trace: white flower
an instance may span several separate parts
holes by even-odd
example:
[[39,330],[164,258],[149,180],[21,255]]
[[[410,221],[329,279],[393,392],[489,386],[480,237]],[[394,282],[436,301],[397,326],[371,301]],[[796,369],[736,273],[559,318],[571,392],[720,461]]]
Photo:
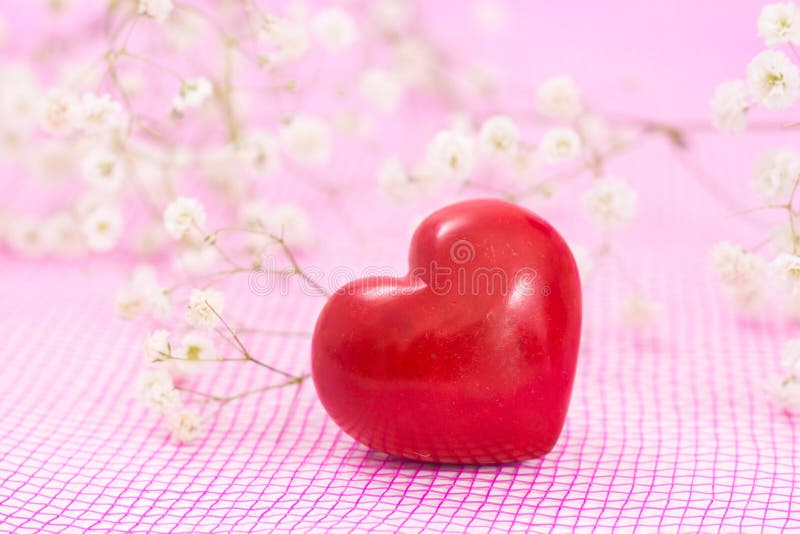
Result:
[[182,339],[180,344],[175,350],[173,354],[175,358],[192,362],[196,365],[202,362],[217,359],[218,355],[217,350],[212,340],[202,333],[193,331],[186,334]]
[[594,267],[594,259],[586,247],[575,243],[568,243],[577,266],[579,273],[581,279],[585,282],[587,277]]
[[200,107],[213,93],[213,87],[210,81],[202,76],[195,79],[183,81],[177,95],[173,98],[172,109],[179,113],[184,113],[187,109]]
[[281,136],[284,147],[291,158],[303,165],[321,165],[327,163],[331,156],[331,138],[328,126],[322,119],[312,116],[299,115],[292,118],[290,122],[281,129]]
[[149,334],[145,341],[144,348],[145,356],[148,363],[163,361],[171,356],[171,347],[169,341],[169,335],[168,331],[161,329],[153,331]]
[[15,218],[9,223],[8,234],[8,242],[14,250],[24,255],[33,257],[38,256],[46,252],[46,243],[41,222],[25,218]]
[[605,177],[594,182],[592,186],[583,196],[582,200],[583,206],[588,215],[600,226],[607,229],[620,226],[630,221],[636,213],[637,193],[622,181],[612,177]]
[[206,217],[205,209],[199,201],[193,198],[180,197],[166,207],[164,214],[164,225],[167,232],[173,239],[178,240],[193,228],[197,229],[205,223]]
[[407,202],[416,198],[419,192],[419,188],[412,179],[411,175],[407,172],[398,158],[394,157],[383,162],[378,171],[378,181],[381,194],[387,200],[402,204]]
[[785,343],[781,351],[781,366],[785,369],[792,375],[796,376],[800,375],[800,339],[792,339]]
[[765,5],[761,11],[758,20],[758,35],[764,39],[765,43],[769,48],[784,43],[800,44],[800,11],[794,2],[787,2],[785,3],[776,3]]
[[122,235],[123,225],[123,220],[120,210],[115,206],[108,204],[104,204],[90,211],[83,219],[81,223],[81,230],[89,249],[101,252],[110,250],[116,245]]
[[174,8],[172,0],[138,0],[138,13],[155,19],[162,24],[167,19]]
[[150,408],[162,412],[167,412],[178,406],[180,402],[179,392],[175,388],[170,374],[164,370],[159,369],[157,370],[148,370],[141,374],[136,385],[136,393],[138,398]]
[[800,153],[789,148],[771,150],[764,154],[757,160],[755,168],[755,177],[752,183],[753,190],[757,193],[766,204],[779,204],[788,203],[800,176]]
[[115,307],[118,315],[123,318],[128,319],[134,319],[143,312],[145,308],[145,304],[140,293],[132,288],[126,287],[118,293],[115,303]]
[[620,317],[625,325],[636,328],[646,326],[654,322],[657,316],[658,308],[654,302],[644,296],[637,294],[633,294],[625,299],[620,305]]
[[747,91],[744,82],[737,80],[723,83],[718,85],[711,101],[711,106],[713,113],[714,126],[723,132],[739,133],[746,129],[747,118],[746,114],[748,105],[747,98]]
[[259,38],[269,44],[273,49],[267,56],[268,61],[275,65],[280,65],[303,57],[309,49],[307,30],[298,22],[276,17],[268,14],[262,19],[259,31]]
[[740,247],[727,242],[719,242],[711,249],[711,266],[712,270],[722,283],[733,286],[749,286],[758,282],[765,265],[764,259],[759,255],[746,251]]
[[772,50],[760,52],[747,66],[747,77],[748,87],[755,101],[769,109],[782,109],[790,107],[800,96],[800,73],[797,68],[783,52]]
[[480,131],[479,138],[482,151],[491,158],[502,161],[509,161],[513,159],[517,152],[519,145],[519,131],[517,126],[513,120],[509,117],[504,115],[495,115],[485,120],[482,125]]
[[190,442],[196,438],[201,430],[202,422],[199,412],[194,408],[183,408],[168,413],[166,419],[168,427],[174,440],[179,443],[186,443]]
[[764,283],[760,279],[746,285],[735,285],[725,286],[724,291],[726,295],[732,303],[739,311],[749,315],[753,315],[762,309],[766,294]]
[[87,154],[82,163],[82,175],[85,181],[90,185],[100,190],[108,192],[115,192],[120,188],[124,180],[124,170],[122,161],[112,151],[105,149],[96,149]]
[[393,72],[388,70],[376,68],[371,68],[364,72],[361,76],[359,84],[361,94],[366,101],[373,105],[382,112],[389,113],[395,110],[403,97],[403,86],[398,76]]
[[55,89],[46,94],[41,103],[39,122],[42,129],[49,133],[57,135],[66,135],[72,132],[75,127],[78,101],[74,94],[66,91]]
[[357,38],[357,31],[356,26],[351,16],[346,12],[337,8],[327,8],[319,11],[315,16],[312,23],[313,30],[317,38],[324,48],[332,52],[338,52],[353,44]]
[[773,251],[777,254],[784,252],[791,253],[800,253],[800,225],[797,229],[793,229],[791,224],[787,221],[778,225],[770,231],[770,244]]
[[474,168],[476,161],[474,143],[466,134],[453,130],[445,130],[438,133],[429,144],[427,154],[427,161],[430,166],[431,171],[440,177],[445,179],[462,181],[467,179]]
[[42,236],[46,249],[56,254],[65,255],[74,255],[85,250],[85,248],[79,227],[73,214],[66,211],[59,211],[52,214],[44,220],[42,227]]
[[312,244],[314,239],[314,235],[313,228],[306,212],[298,205],[291,203],[286,203],[272,207],[267,216],[267,230],[270,234],[283,239],[286,244],[291,247],[305,248]]
[[204,245],[199,245],[186,248],[178,253],[175,258],[173,263],[176,270],[188,274],[209,274],[219,258],[219,253],[215,247]]
[[579,155],[581,150],[581,140],[578,134],[570,128],[554,128],[544,133],[539,144],[539,149],[547,162],[552,164],[572,159]]
[[206,329],[210,329],[214,327],[219,323],[219,319],[218,315],[222,314],[224,303],[224,295],[220,291],[212,289],[201,290],[199,289],[192,290],[189,298],[187,310],[185,318],[188,323],[196,328]]
[[118,102],[114,101],[110,95],[104,94],[99,96],[93,93],[85,93],[82,97],[80,102],[76,110],[76,124],[87,133],[92,134],[101,135],[110,133],[122,127],[124,123],[125,119],[123,108]]
[[773,385],[770,389],[775,402],[782,408],[791,413],[800,411],[800,380],[790,377],[781,380]]
[[46,185],[55,185],[72,179],[78,173],[76,157],[78,152],[73,144],[61,141],[44,140],[37,144],[36,151],[26,154],[26,164],[31,175]]
[[580,92],[576,84],[572,78],[565,76],[556,76],[547,79],[539,86],[537,94],[537,102],[539,111],[546,116],[557,118],[573,118],[580,113],[582,107],[580,97]]
[[770,266],[772,274],[790,290],[795,296],[800,288],[800,256],[795,254],[783,253],[777,256],[772,262]]
[[370,3],[371,15],[375,23],[383,31],[391,33],[398,33],[408,24],[411,14],[411,6],[408,0],[375,0]]
[[237,148],[238,154],[243,160],[250,170],[260,177],[267,177],[275,175],[281,168],[278,145],[273,136],[261,131],[255,131],[249,133]]

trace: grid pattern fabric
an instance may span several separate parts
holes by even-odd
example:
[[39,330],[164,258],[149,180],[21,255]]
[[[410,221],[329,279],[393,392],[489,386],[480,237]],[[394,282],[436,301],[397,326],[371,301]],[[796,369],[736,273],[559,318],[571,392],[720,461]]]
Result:
[[[638,526],[692,532],[717,529],[799,528],[796,422],[771,407],[762,385],[776,372],[775,354],[781,327],[741,321],[727,309],[711,281],[649,264],[644,285],[666,310],[656,328],[636,332],[621,328],[607,308],[623,289],[621,277],[598,278],[587,306],[583,344],[574,393],[566,427],[555,449],[543,459],[504,466],[438,466],[400,460],[366,449],[341,432],[326,416],[309,383],[298,389],[281,389],[235,403],[210,419],[207,431],[199,442],[179,447],[168,440],[163,425],[131,398],[131,385],[141,365],[141,331],[135,325],[106,318],[116,276],[105,263],[85,268],[5,259],[0,289],[5,306],[0,321],[2,330],[0,391],[0,530],[19,531],[90,529],[118,531],[274,531],[278,530],[471,531],[487,529],[544,531],[597,526],[625,530]],[[312,322],[319,304],[312,299],[291,298],[287,301],[265,300],[237,307],[242,317],[280,317],[281,328],[292,329]],[[256,339],[254,350],[271,355],[271,362],[299,372],[308,368],[308,340],[303,338]],[[233,392],[256,386],[266,378],[240,368],[205,380],[204,386],[218,392]]]

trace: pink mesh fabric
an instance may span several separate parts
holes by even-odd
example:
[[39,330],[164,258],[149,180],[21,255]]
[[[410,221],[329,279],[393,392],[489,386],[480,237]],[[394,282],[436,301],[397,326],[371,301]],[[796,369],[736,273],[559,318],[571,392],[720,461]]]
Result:
[[[653,267],[645,286],[667,311],[656,329],[636,333],[620,328],[606,306],[623,289],[620,277],[599,278],[586,311],[585,335],[573,400],[564,433],[554,451],[542,459],[518,465],[471,467],[425,465],[394,459],[353,442],[326,417],[309,383],[299,390],[283,389],[233,404],[211,420],[207,435],[196,444],[177,446],[168,441],[163,425],[131,398],[131,384],[141,365],[141,328],[107,317],[113,277],[106,262],[84,268],[46,263],[30,263],[4,258],[0,293],[3,298],[0,395],[0,521],[4,529],[21,531],[74,529],[180,531],[230,531],[289,529],[472,531],[487,528],[542,531],[551,528],[645,526],[686,530],[798,527],[796,423],[771,408],[761,386],[776,370],[777,331],[735,320],[705,278]],[[298,328],[312,320],[318,304],[314,299],[264,300],[238,310],[242,317],[273,317],[278,328]],[[298,371],[308,369],[308,341],[301,338],[269,338],[253,345],[273,363]],[[268,376],[239,369],[200,384],[224,394],[260,385]]]

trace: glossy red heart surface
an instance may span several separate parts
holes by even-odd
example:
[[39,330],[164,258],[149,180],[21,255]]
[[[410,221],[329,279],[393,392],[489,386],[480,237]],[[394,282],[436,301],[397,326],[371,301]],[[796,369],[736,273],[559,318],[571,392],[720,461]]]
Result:
[[418,227],[411,242],[408,274],[402,278],[368,277],[348,283],[333,294],[319,315],[312,342],[312,376],[321,402],[334,421],[349,435],[371,448],[408,459],[434,462],[479,464],[520,461],[541,456],[554,447],[565,420],[576,367],[581,321],[581,289],[576,263],[566,243],[549,223],[519,206],[499,200],[471,200],[445,207],[428,216]]

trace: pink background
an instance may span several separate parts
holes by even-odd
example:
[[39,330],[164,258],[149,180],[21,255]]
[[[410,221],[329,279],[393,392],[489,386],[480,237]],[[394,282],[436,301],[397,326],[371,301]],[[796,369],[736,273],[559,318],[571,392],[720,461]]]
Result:
[[[171,444],[161,423],[130,397],[132,384],[141,367],[142,326],[112,317],[113,299],[133,259],[125,251],[79,261],[24,260],[0,250],[0,524],[13,530],[78,528],[201,531],[339,528],[462,530],[489,528],[544,531],[550,528],[647,526],[686,530],[799,527],[797,422],[771,406],[763,386],[777,375],[779,346],[795,329],[773,312],[742,320],[726,302],[707,269],[708,247],[720,239],[734,239],[751,246],[764,234],[763,216],[731,217],[732,211],[755,205],[748,184],[754,159],[764,148],[790,140],[787,134],[750,134],[737,138],[710,133],[691,136],[691,157],[702,164],[736,206],[724,205],[689,173],[662,138],[648,138],[639,148],[609,164],[611,172],[628,180],[640,194],[640,214],[616,239],[642,291],[661,305],[659,323],[639,332],[621,327],[614,312],[615,303],[632,291],[631,280],[606,263],[586,286],[585,328],[574,395],[564,433],[554,451],[541,460],[506,466],[462,467],[426,465],[392,459],[353,442],[326,417],[309,383],[295,397],[290,389],[267,393],[224,409],[199,442],[181,447]],[[481,57],[505,73],[504,104],[509,109],[530,108],[535,85],[549,74],[568,73],[578,81],[588,102],[603,112],[673,120],[707,120],[709,96],[718,82],[743,76],[748,60],[764,47],[754,33],[760,2],[506,2],[510,15],[506,31],[488,37],[478,34],[464,2],[438,2],[423,9],[425,22],[456,57]],[[355,184],[345,204],[360,239],[344,228],[340,214],[317,192],[294,181],[275,187],[276,198],[293,198],[309,207],[325,236],[321,249],[303,257],[305,264],[351,266],[386,265],[402,270],[415,211],[387,207],[375,200],[374,161],[349,148],[337,167],[344,183]],[[240,323],[308,331],[322,302],[310,297],[252,297],[243,277],[227,284],[235,296],[228,306]],[[529,205],[559,227],[568,239],[592,244],[599,238],[576,209],[574,191],[551,203]],[[11,0],[0,8],[13,23],[10,56],[24,59],[44,25],[28,1]],[[253,338],[253,349],[295,372],[309,369],[307,339]],[[23,177],[7,171],[0,181],[2,204],[21,210],[37,208]],[[392,134],[401,151],[420,152],[420,141],[442,124],[419,112],[422,135],[411,134],[411,123],[394,124]],[[264,378],[243,370],[204,379],[203,385],[225,394],[260,385]]]

